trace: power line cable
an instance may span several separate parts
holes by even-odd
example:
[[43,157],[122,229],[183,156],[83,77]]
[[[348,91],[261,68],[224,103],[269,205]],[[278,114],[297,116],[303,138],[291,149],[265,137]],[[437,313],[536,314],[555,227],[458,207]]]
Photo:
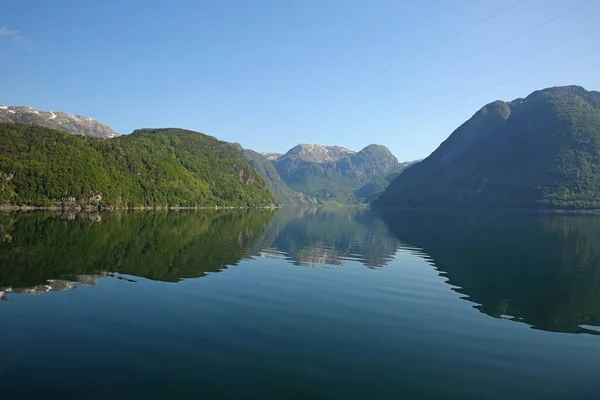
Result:
[[[410,60],[420,55],[436,48],[447,42],[468,32],[494,19],[520,5],[526,2],[528,0],[520,0],[507,7],[481,20],[470,26],[452,34],[427,47],[418,50],[414,53],[397,62],[392,63],[382,68],[370,76],[367,77],[338,89],[337,91],[344,91],[359,84],[367,81],[373,77],[381,75],[387,71],[402,63]],[[241,134],[247,133],[263,127],[268,124],[261,124],[261,125],[241,131]]]
[[[442,67],[434,71],[433,73],[424,75],[419,78],[411,80],[411,85],[416,81],[425,79],[440,72],[461,64],[494,49],[511,42],[539,29],[557,21],[598,1],[599,0],[591,0],[571,9],[544,22],[515,35],[503,40],[476,53],[470,55],[454,63]],[[373,100],[385,97],[402,89],[406,88],[410,84],[404,84],[404,85],[394,88],[374,96],[371,96],[363,100],[357,102],[349,106],[339,109],[327,114],[316,122],[317,124],[333,116],[352,109],[358,106]],[[289,132],[289,129],[283,133]]]
[[[476,96],[491,89],[511,83],[536,74],[548,68],[546,67],[542,67],[536,70],[518,76],[509,80],[491,86],[482,91],[475,92],[469,95],[453,99],[419,111],[411,113],[410,115],[405,115],[397,120],[403,120],[411,116],[417,115],[450,104]],[[595,51],[600,50],[600,46],[596,47],[566,58],[561,61],[552,64],[553,66],[562,64],[582,57]],[[377,115],[381,114],[381,112],[377,112],[352,122],[358,122],[363,121]],[[596,28],[592,31],[600,30],[600,28]],[[529,58],[528,56],[522,60]],[[521,59],[515,63],[522,61]]]

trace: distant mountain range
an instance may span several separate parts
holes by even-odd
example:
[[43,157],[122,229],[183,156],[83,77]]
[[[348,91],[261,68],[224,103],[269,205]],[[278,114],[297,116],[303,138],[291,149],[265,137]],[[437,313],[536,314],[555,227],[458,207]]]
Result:
[[[233,144],[259,174],[275,197],[278,203],[284,205],[303,205],[334,201],[344,203],[353,203],[370,201],[389,184],[390,180],[402,170],[404,165],[399,163],[385,146],[371,145],[357,153],[339,146],[325,146],[313,144],[301,144],[291,149],[286,154],[274,153],[259,153],[249,149],[244,149],[238,144]],[[60,112],[46,111],[24,106],[6,106],[0,105],[0,123],[13,123],[54,129],[75,135],[105,139],[111,139],[121,136],[107,125],[88,117],[84,117]],[[176,131],[170,129],[169,134]]]
[[8,106],[0,105],[0,123],[17,123],[45,127],[62,131],[72,134],[106,139],[120,136],[114,131],[108,126],[92,118],[69,114],[61,112],[46,111],[22,106]]
[[299,144],[285,153],[261,153],[196,132],[179,129],[148,129],[121,136],[106,125],[91,118],[24,107],[0,106],[0,206],[8,204],[49,205],[74,197],[77,202],[111,206],[157,206],[268,205],[274,201],[282,205],[373,203],[377,207],[424,208],[505,208],[534,209],[545,208],[590,209],[600,208],[600,93],[577,86],[546,88],[510,102],[496,101],[485,106],[456,130],[428,157],[422,161],[400,163],[385,146],[372,144],[357,152],[338,146]]
[[578,86],[564,86],[535,91],[524,99],[520,98],[509,102],[495,101],[483,107],[470,119],[453,132],[429,157],[409,168],[393,181],[385,192],[373,205],[385,207],[436,208],[600,208],[600,92],[586,90]]
[[265,180],[280,204],[299,204],[333,202],[351,204],[370,201],[386,188],[390,181],[400,173],[409,163],[400,163],[385,146],[372,144],[357,152],[338,146],[328,146],[313,144],[301,144],[294,147],[284,154],[272,153],[259,153],[244,149],[243,154]]

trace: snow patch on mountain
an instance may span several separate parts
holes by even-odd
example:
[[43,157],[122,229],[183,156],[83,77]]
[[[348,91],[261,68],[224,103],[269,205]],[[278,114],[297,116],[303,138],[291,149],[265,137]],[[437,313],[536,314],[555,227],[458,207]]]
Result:
[[71,134],[108,139],[119,136],[117,132],[113,131],[110,127],[90,117],[83,117],[60,112],[48,111],[36,109],[31,107],[15,106],[8,106],[2,105],[0,108],[0,122],[11,123],[16,123],[40,126],[60,130]]

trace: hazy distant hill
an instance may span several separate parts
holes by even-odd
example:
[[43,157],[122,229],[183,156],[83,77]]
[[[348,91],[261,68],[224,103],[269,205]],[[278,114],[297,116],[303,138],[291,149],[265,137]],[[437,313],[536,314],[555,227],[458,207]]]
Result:
[[577,86],[550,88],[534,92],[527,97],[509,102],[496,101],[485,106],[455,131],[429,157],[409,168],[391,183],[387,190],[373,205],[380,206],[421,207],[446,207],[537,208],[600,208],[600,93]]

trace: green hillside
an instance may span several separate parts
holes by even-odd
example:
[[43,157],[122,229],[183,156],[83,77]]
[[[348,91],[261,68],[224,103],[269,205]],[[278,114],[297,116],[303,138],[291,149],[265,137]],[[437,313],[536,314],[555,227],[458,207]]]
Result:
[[57,203],[66,198],[75,198],[79,204],[95,204],[105,206],[266,206],[274,203],[274,199],[262,179],[237,150],[227,143],[196,132],[179,129],[146,129],[107,140],[72,135],[47,128],[6,123],[0,125],[0,204],[47,206]]
[[374,206],[432,208],[600,208],[600,93],[587,91],[579,86],[566,86],[546,89],[534,92],[526,98],[510,102],[496,101],[484,107],[460,127],[425,160],[412,166],[395,179],[382,196],[374,202]]

